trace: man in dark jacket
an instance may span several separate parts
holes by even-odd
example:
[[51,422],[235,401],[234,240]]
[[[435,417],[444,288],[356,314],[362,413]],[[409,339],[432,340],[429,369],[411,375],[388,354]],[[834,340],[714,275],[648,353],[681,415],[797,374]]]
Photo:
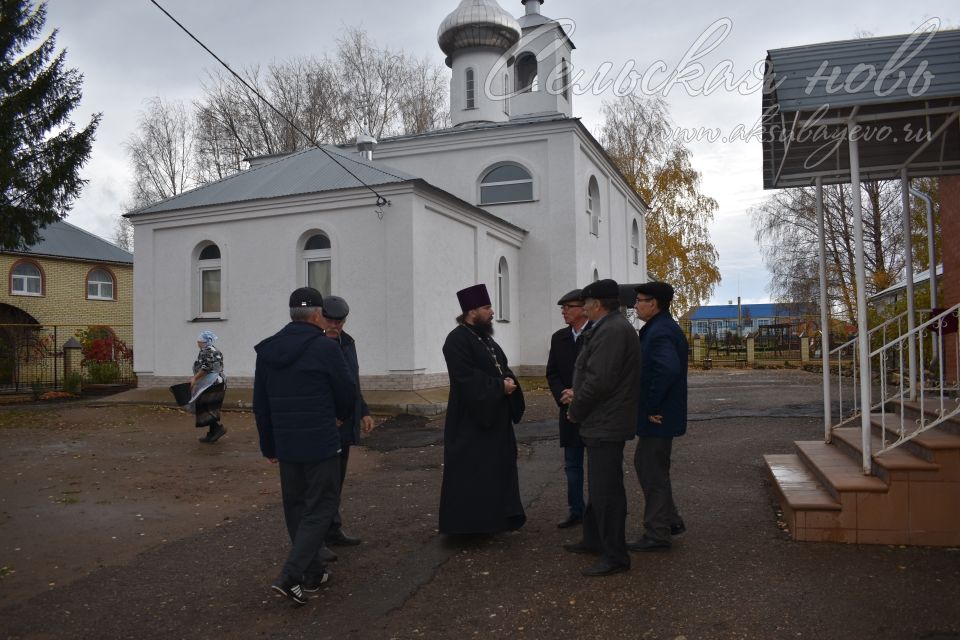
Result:
[[684,533],[685,526],[673,500],[670,470],[673,438],[685,434],[687,415],[687,378],[688,342],[681,328],[671,315],[669,308],[674,292],[671,285],[661,282],[649,282],[638,286],[635,307],[638,317],[646,323],[639,331],[641,354],[641,387],[636,428],[639,438],[635,453],[634,463],[644,497],[644,534],[639,540],[629,543],[628,548],[635,551],[652,551],[670,549],[670,536]]
[[[373,421],[359,386],[359,367],[355,339],[343,330],[349,311],[349,306],[344,298],[330,295],[324,299],[322,314],[324,332],[327,337],[335,341],[340,347],[357,389],[352,420],[342,423],[339,429],[341,438],[340,469],[340,488],[341,500],[351,446],[360,442],[361,431],[368,434],[373,426]],[[347,536],[342,529],[342,517],[339,509],[326,536],[326,544],[336,546],[353,546],[361,544],[361,540]]]
[[340,440],[337,422],[351,420],[355,398],[355,386],[340,349],[334,342],[324,337],[321,325],[322,295],[313,288],[300,288],[292,293],[289,301],[291,322],[275,335],[264,340],[255,347],[257,353],[254,387],[254,410],[262,454],[273,463],[279,463],[284,514],[292,547],[279,577],[271,587],[300,605],[306,602],[305,591],[316,591],[329,575],[317,554],[339,506]]
[[493,309],[485,286],[480,284],[457,292],[463,314],[457,318],[458,326],[449,333],[443,347],[450,385],[444,433],[444,462],[439,513],[439,531],[444,534],[491,534],[521,528],[526,519],[519,492],[516,442],[513,424],[519,422],[524,412],[524,398],[516,377],[509,368],[506,355],[493,339]]
[[622,471],[624,442],[633,438],[635,428],[639,377],[639,346],[633,326],[619,311],[619,288],[615,280],[605,279],[588,284],[582,291],[585,313],[595,325],[584,334],[584,342],[576,361],[572,391],[564,393],[564,399],[569,399],[568,418],[580,424],[580,435],[586,447],[588,462],[588,502],[583,521],[583,536],[581,542],[565,545],[566,550],[575,553],[601,554],[601,560],[582,571],[584,576],[603,576],[628,570],[631,566],[625,538],[627,506]]
[[567,419],[567,405],[562,401],[563,393],[573,387],[574,364],[582,342],[582,332],[591,326],[584,312],[580,289],[575,289],[562,296],[557,304],[561,306],[561,315],[567,326],[553,333],[546,368],[546,378],[552,394],[559,408],[559,443],[564,451],[564,468],[567,484],[568,516],[556,526],[563,529],[581,523],[585,507],[583,495],[584,473],[583,465],[584,455],[584,446],[579,434],[578,426]]

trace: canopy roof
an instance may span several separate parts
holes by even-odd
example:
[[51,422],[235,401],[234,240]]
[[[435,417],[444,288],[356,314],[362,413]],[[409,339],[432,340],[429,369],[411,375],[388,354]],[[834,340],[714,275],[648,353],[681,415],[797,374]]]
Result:
[[899,178],[905,166],[910,177],[960,173],[960,31],[935,31],[929,22],[912,34],[834,42],[768,51],[762,115],[764,189],[811,185],[818,176],[825,184],[850,182],[849,128],[857,138],[862,180]]

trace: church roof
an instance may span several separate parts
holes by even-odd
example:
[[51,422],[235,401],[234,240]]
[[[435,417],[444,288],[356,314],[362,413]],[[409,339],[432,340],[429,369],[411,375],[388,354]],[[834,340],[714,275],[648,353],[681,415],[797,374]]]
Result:
[[366,159],[360,153],[329,146],[324,147],[327,153],[315,147],[279,157],[274,160],[205,185],[128,214],[132,216],[216,205],[355,188],[367,185],[374,187],[382,185],[408,182],[420,178]]
[[61,220],[50,224],[40,231],[41,238],[38,242],[23,250],[14,253],[89,261],[133,264],[133,254],[120,248],[113,244],[76,226]]
[[472,47],[493,47],[505,50],[514,45],[521,38],[520,26],[515,18],[494,0],[462,0],[458,7],[445,18],[438,30],[438,43],[442,51],[449,56],[457,50]]

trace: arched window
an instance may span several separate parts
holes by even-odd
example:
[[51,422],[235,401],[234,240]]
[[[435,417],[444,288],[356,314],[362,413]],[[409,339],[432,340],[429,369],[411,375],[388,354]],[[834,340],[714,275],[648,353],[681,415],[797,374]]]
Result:
[[529,92],[538,90],[538,84],[537,80],[538,70],[538,63],[535,55],[531,53],[527,52],[520,55],[515,62],[516,92]]
[[200,251],[197,262],[197,270],[199,286],[199,316],[219,316],[221,312],[221,253],[217,244],[209,243]]
[[303,254],[305,280],[304,285],[317,289],[323,296],[330,295],[332,290],[331,281],[332,245],[329,237],[322,232],[311,235],[304,245]]
[[480,187],[480,204],[490,204],[533,200],[533,179],[529,172],[521,166],[514,164],[503,164],[492,169],[482,177]]
[[596,178],[591,176],[588,186],[587,195],[587,205],[586,210],[589,217],[589,225],[590,233],[596,236],[599,236],[600,208],[600,198],[599,187]]
[[496,301],[495,310],[497,315],[497,319],[503,321],[509,321],[510,315],[510,295],[509,270],[507,261],[505,257],[501,257],[498,262],[496,278]]
[[41,269],[35,263],[23,261],[15,265],[11,271],[10,292],[15,295],[43,296],[43,277]]
[[566,58],[562,58],[562,75],[563,89],[562,91],[563,97],[569,101],[570,97],[570,73],[569,64]]
[[88,299],[99,300],[114,300],[115,285],[113,276],[107,269],[97,268],[90,271],[87,276],[86,286]]
[[631,252],[633,265],[639,265],[639,258],[640,250],[639,252],[640,242],[639,227],[637,221],[633,219],[631,234]]
[[467,68],[465,72],[465,85],[466,109],[475,109],[475,76],[473,68]]

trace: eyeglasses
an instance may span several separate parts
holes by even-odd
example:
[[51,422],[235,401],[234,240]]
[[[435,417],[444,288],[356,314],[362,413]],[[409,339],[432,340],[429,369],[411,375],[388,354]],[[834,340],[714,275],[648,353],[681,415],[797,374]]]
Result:
[[565,309],[577,308],[581,308],[585,305],[581,304],[569,304],[565,303],[560,306]]
[[650,297],[642,297],[638,296],[637,298],[636,296],[636,302],[648,302],[653,300],[656,298]]

